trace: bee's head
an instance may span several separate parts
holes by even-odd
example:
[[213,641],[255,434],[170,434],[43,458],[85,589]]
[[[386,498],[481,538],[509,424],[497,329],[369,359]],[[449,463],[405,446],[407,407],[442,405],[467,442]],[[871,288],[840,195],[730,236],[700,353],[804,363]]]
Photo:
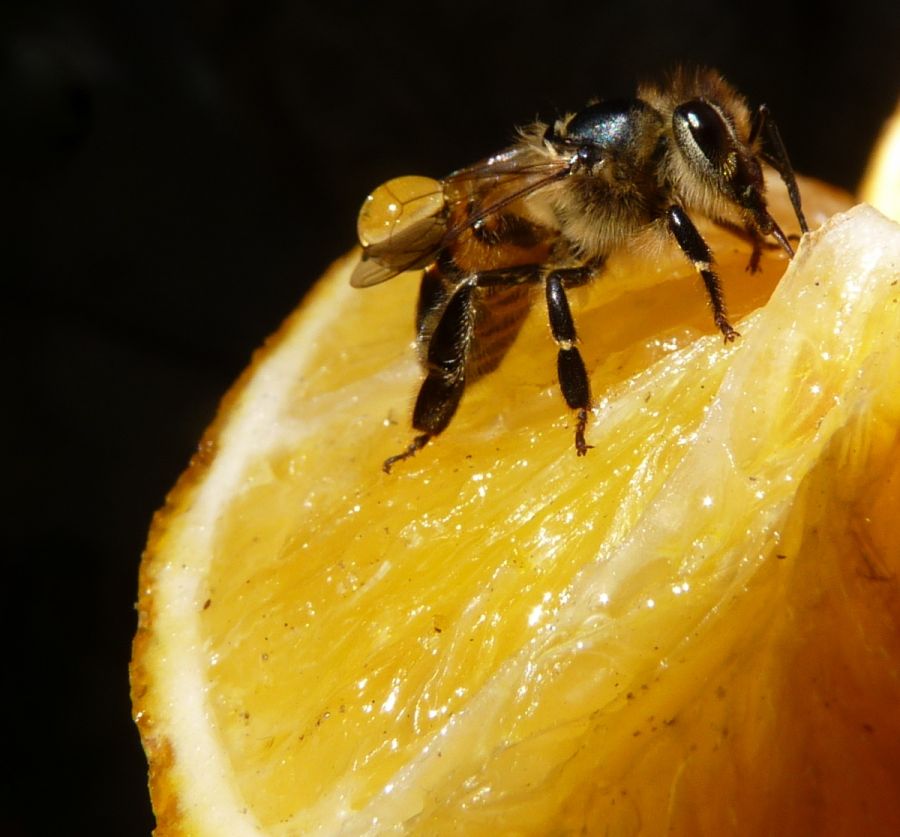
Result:
[[737,211],[743,222],[763,235],[774,235],[788,252],[792,251],[783,234],[768,212],[765,199],[765,184],[759,159],[747,140],[739,136],[737,129],[721,107],[699,97],[679,104],[672,110],[672,128],[679,159],[677,163],[679,189],[687,199],[713,215],[721,214],[722,205]]

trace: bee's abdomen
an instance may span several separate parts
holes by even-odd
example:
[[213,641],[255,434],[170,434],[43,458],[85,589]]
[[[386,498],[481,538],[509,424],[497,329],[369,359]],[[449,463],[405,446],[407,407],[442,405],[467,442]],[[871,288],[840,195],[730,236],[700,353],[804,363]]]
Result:
[[478,288],[474,298],[474,331],[473,348],[469,364],[470,380],[489,373],[496,369],[516,339],[530,307],[532,288],[528,285],[514,285]]

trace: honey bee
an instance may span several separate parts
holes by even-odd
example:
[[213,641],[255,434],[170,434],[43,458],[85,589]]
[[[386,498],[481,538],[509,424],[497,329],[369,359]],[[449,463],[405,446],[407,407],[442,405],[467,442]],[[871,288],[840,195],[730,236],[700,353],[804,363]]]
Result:
[[730,322],[712,253],[690,217],[694,212],[747,235],[753,247],[747,270],[757,271],[763,242],[770,236],[791,257],[790,242],[767,210],[761,161],[770,163],[784,181],[801,230],[808,231],[793,170],[775,122],[764,105],[752,113],[744,98],[715,71],[677,70],[665,85],[642,85],[634,98],[597,101],[550,124],[538,122],[521,130],[511,147],[439,181],[422,177],[403,177],[386,182],[366,198],[357,226],[364,253],[350,280],[358,289],[375,285],[408,271],[423,270],[416,315],[417,347],[426,373],[411,418],[416,435],[405,450],[384,460],[384,470],[413,455],[449,425],[468,383],[496,367],[517,335],[534,285],[543,285],[551,333],[557,345],[557,373],[562,396],[575,414],[575,451],[580,457],[588,451],[585,432],[591,401],[590,386],[566,292],[598,275],[609,255],[626,246],[641,246],[651,240],[673,240],[703,279],[715,324],[728,342],[739,336]]

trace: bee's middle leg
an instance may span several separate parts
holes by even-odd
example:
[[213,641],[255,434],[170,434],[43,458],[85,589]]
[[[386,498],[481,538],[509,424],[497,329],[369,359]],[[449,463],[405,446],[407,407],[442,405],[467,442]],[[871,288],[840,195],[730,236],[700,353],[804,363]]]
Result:
[[552,271],[546,278],[545,287],[550,327],[553,336],[559,346],[557,360],[558,379],[562,393],[569,407],[578,411],[576,420],[575,443],[577,455],[585,455],[590,446],[585,443],[585,432],[591,397],[588,378],[582,356],[576,345],[577,334],[565,291],[564,282],[578,284],[583,281],[586,268],[575,268]]
[[726,343],[734,341],[739,335],[729,321],[720,280],[714,267],[712,254],[707,244],[683,208],[677,204],[671,206],[666,213],[669,229],[682,251],[691,261],[703,280],[712,307],[714,322],[723,334]]

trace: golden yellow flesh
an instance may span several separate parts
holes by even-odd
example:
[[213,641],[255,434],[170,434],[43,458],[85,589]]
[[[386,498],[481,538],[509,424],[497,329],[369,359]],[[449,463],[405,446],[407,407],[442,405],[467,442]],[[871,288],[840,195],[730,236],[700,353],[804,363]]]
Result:
[[159,558],[143,571],[144,620],[154,628],[138,656],[136,682],[152,684],[140,700],[145,741],[162,734],[175,751],[166,779],[178,789],[178,819],[202,834],[380,833],[396,827],[420,835],[573,832],[638,834],[811,833],[900,833],[900,649],[896,579],[900,541],[894,517],[900,504],[900,230],[870,210],[857,209],[809,237],[763,309],[785,261],[767,253],[763,275],[745,275],[746,249],[721,235],[715,249],[740,340],[726,347],[713,330],[698,280],[678,255],[652,262],[624,257],[572,300],[596,402],[586,458],[573,455],[573,421],[555,385],[555,350],[539,304],[501,368],[469,390],[449,431],[386,477],[379,464],[409,442],[408,416],[419,375],[411,345],[416,282],[408,276],[362,292],[346,286],[352,263],[345,262],[265,357],[232,403],[207,474],[181,491],[177,513],[165,518],[151,547]]

